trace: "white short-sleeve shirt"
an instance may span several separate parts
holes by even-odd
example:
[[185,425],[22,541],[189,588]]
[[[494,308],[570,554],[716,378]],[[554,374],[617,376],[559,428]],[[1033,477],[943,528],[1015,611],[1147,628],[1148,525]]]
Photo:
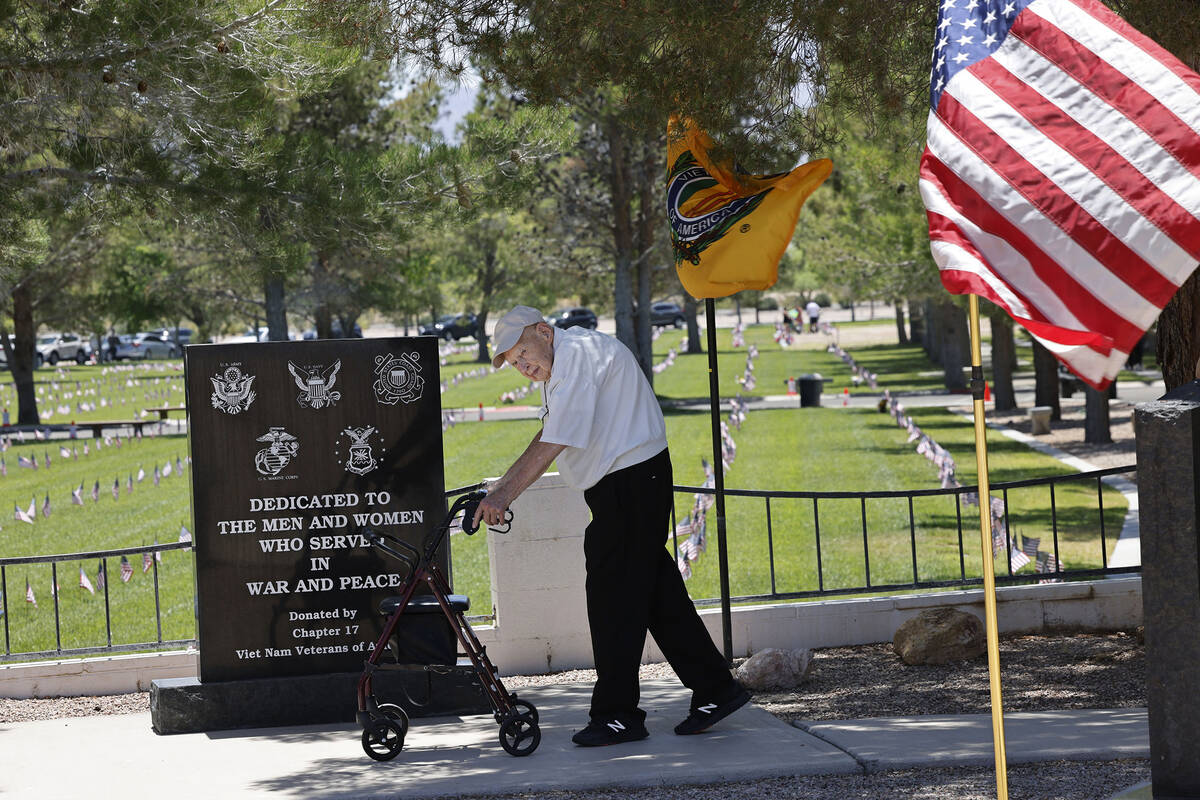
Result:
[[558,468],[568,484],[579,489],[588,489],[609,473],[644,461],[666,448],[665,422],[657,399],[633,355],[623,343],[607,334],[576,327],[556,330],[553,343],[554,357],[550,378],[543,385],[543,429],[540,441],[567,446],[557,458]]

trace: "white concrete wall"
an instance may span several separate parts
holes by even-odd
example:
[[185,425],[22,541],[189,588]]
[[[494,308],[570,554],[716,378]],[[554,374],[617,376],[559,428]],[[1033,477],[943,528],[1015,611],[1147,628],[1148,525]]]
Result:
[[[556,473],[542,477],[513,504],[514,522],[509,535],[488,534],[494,625],[477,627],[476,632],[502,675],[535,674],[593,666],[584,592],[583,532],[590,517],[581,492],[568,488]],[[927,594],[735,607],[732,612],[734,656],[747,655],[766,647],[819,648],[890,641],[899,625],[926,608],[952,606],[984,617],[982,589]],[[997,594],[1000,633],[1033,633],[1058,630],[1120,630],[1142,624],[1141,579],[1136,576],[1085,582],[999,588]],[[195,651],[6,665],[0,665],[0,697],[38,697],[146,691],[154,678],[195,676],[197,667]],[[707,609],[701,614],[715,642],[722,642],[719,609]],[[664,660],[650,638],[643,657],[648,663]],[[476,609],[482,606],[481,598],[472,598]]]
[[94,658],[31,662],[0,665],[0,698],[29,698],[117,694],[149,690],[153,680],[162,678],[193,677],[198,674],[198,650],[107,656]]

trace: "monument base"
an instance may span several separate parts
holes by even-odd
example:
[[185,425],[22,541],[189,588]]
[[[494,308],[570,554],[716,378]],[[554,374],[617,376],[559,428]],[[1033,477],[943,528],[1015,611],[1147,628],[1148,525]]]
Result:
[[[232,729],[354,722],[357,709],[356,689],[360,673],[327,674],[200,683],[196,677],[160,679],[152,682],[150,700],[152,728],[158,734],[192,733]],[[380,670],[372,680],[378,701],[400,704],[411,717],[492,713],[491,705],[478,683],[475,670],[471,666],[437,667],[437,672],[420,669]]]

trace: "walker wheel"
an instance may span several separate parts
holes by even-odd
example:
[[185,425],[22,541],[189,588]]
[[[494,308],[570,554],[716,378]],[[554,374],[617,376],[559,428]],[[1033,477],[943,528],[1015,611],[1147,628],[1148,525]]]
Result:
[[402,731],[401,738],[405,737],[409,726],[409,717],[402,707],[396,704],[387,703],[377,705],[377,713],[399,725]]
[[398,755],[403,746],[407,726],[403,727],[396,721],[390,718],[376,719],[362,731],[362,745],[366,754],[373,759],[379,761],[387,761]]
[[530,720],[525,714],[508,718],[500,727],[499,736],[500,742],[505,751],[514,756],[526,756],[534,752],[540,743],[541,736],[538,724]]
[[531,703],[525,700],[517,699],[514,697],[512,701],[514,708],[519,709],[518,716],[529,718],[535,726],[539,721],[539,715],[535,706]]

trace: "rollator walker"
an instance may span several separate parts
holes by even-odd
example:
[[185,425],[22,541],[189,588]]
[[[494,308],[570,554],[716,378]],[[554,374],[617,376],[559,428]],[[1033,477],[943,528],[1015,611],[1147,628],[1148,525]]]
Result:
[[[386,598],[380,603],[380,613],[388,617],[383,630],[366,662],[357,686],[357,720],[362,727],[362,746],[367,755],[378,761],[389,761],[401,752],[409,726],[409,716],[399,704],[379,703],[373,691],[373,677],[378,670],[401,669],[412,666],[404,662],[401,643],[396,636],[398,624],[407,610],[411,613],[442,611],[464,653],[473,665],[480,685],[491,704],[501,746],[513,756],[527,756],[535,751],[541,740],[537,710],[532,704],[507,691],[497,676],[495,668],[464,616],[470,604],[465,596],[450,594],[449,582],[434,558],[457,515],[462,512],[461,529],[470,536],[479,528],[472,525],[474,515],[486,492],[476,491],[456,498],[442,524],[430,531],[420,549],[393,536],[369,530],[362,532],[375,547],[404,563],[409,570],[398,595]],[[511,530],[512,511],[507,511],[503,527],[490,528],[493,532],[504,534]],[[414,596],[416,588],[423,582],[429,586],[431,595]],[[386,663],[381,660],[388,651],[394,654],[396,663]],[[430,663],[416,665],[429,671]]]

